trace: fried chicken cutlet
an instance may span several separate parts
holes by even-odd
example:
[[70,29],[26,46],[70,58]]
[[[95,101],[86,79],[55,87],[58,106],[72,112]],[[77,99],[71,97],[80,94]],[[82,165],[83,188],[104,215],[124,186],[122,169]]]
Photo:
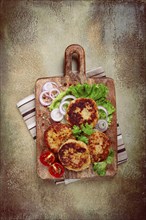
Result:
[[79,171],[81,171],[89,167],[90,163],[91,163],[89,151],[87,145],[84,143],[83,142],[72,139],[70,139],[64,143],[60,148],[58,154],[59,159],[61,163],[66,169],[78,172]]
[[87,123],[93,126],[93,128],[96,124],[98,120],[98,110],[96,102],[92,99],[88,98],[78,98],[78,99],[71,101],[67,109],[66,119],[71,126],[75,125],[80,126],[81,124],[85,124]]

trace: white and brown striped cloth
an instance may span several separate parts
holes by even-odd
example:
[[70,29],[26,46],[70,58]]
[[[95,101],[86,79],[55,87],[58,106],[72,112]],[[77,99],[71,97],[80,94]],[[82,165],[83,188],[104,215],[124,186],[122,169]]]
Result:
[[[35,108],[35,95],[33,94],[31,94],[17,103],[17,107],[19,110],[26,125],[34,140],[36,140],[36,127]],[[122,134],[118,122],[117,124],[117,134],[118,152],[118,164],[120,164],[126,162],[128,158],[127,159],[127,154],[123,140]],[[102,67],[98,67],[89,71],[87,71],[87,76],[94,77],[106,77],[105,73]],[[56,181],[56,184],[64,183],[67,184],[76,181],[80,179],[66,179],[62,181]]]

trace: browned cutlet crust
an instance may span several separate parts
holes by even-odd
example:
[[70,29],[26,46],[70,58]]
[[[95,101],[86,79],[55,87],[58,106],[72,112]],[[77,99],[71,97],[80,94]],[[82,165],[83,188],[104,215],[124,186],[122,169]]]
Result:
[[110,140],[109,139],[104,133],[97,131],[93,133],[90,137],[88,142],[88,146],[91,158],[92,163],[102,161],[106,159],[109,153]]
[[57,153],[61,145],[71,137],[72,133],[70,126],[66,124],[60,123],[53,123],[53,124],[49,126],[47,130],[45,131],[44,136],[44,140],[46,145],[52,152]]
[[93,126],[93,128],[96,124],[98,120],[98,110],[96,102],[92,99],[88,98],[78,98],[78,99],[71,101],[67,109],[66,119],[72,127],[74,125],[80,126],[81,124],[85,124],[87,123]]
[[80,141],[75,140],[71,139],[68,140],[68,141],[63,144],[59,150],[58,155],[60,161],[63,166],[69,170],[76,171],[76,172],[81,171],[89,167],[90,163],[91,163],[90,156],[88,148],[86,144]]

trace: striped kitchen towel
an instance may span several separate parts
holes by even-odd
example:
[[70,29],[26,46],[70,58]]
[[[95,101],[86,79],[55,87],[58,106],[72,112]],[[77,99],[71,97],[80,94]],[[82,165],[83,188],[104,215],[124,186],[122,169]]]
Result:
[[[33,94],[31,94],[17,103],[17,107],[19,110],[26,125],[32,136],[35,141],[36,138],[36,128],[35,109],[35,95]],[[117,122],[117,134],[118,152],[118,165],[127,161],[127,154],[123,140],[123,139],[119,124]],[[102,67],[98,67],[89,71],[87,71],[87,76],[90,77],[106,77],[105,73]],[[68,179],[61,181],[57,181],[56,184],[59,184],[64,182],[66,184],[77,181],[77,179],[71,180],[73,179]]]

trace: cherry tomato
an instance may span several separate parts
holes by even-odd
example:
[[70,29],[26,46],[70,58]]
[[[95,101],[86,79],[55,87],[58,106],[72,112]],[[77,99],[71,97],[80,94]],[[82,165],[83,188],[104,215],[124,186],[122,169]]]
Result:
[[55,157],[53,153],[49,151],[46,151],[42,153],[40,157],[40,160],[42,164],[46,166],[50,166],[55,160]]
[[49,167],[49,171],[52,176],[56,178],[59,178],[63,176],[64,172],[64,167],[59,163],[56,162],[50,166]]

